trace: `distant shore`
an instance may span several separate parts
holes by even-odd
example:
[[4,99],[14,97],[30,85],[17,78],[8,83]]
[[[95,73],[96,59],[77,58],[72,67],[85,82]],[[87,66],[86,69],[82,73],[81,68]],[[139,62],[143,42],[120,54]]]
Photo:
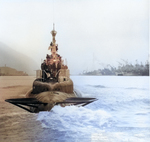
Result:
[[127,75],[122,74],[114,75],[102,75],[90,74],[81,74],[77,75],[71,75],[74,76],[150,76],[148,75],[129,75],[131,74]]

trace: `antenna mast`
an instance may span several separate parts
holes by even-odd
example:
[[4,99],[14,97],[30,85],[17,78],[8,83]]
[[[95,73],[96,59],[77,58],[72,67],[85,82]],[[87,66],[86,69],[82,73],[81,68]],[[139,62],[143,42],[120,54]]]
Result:
[[55,30],[55,24],[53,22],[53,30],[51,31],[52,37],[52,44],[55,45],[56,45],[56,42],[55,37],[57,33]]

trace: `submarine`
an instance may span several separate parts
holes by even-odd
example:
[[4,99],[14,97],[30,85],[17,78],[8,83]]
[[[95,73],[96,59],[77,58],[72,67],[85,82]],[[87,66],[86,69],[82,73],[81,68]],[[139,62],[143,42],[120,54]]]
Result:
[[48,49],[51,53],[50,55],[48,54],[47,53],[46,58],[41,65],[41,74],[42,74],[40,78],[36,78],[33,82],[32,89],[31,89],[26,93],[26,97],[24,98],[20,98],[6,99],[5,101],[23,109],[31,113],[38,113],[41,111],[50,111],[55,105],[59,105],[62,107],[75,105],[73,106],[84,106],[89,104],[97,100],[96,98],[88,98],[82,97],[82,95],[79,91],[74,89],[73,81],[71,80],[70,75],[70,71],[62,58],[57,52],[58,52],[58,44],[56,44],[56,40],[55,37],[57,33],[54,27],[54,23],[53,25],[53,30],[51,31],[52,37],[52,41],[49,46]]

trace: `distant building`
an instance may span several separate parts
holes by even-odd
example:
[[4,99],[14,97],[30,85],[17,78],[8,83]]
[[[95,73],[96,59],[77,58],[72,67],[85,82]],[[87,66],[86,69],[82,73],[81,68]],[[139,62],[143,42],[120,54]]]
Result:
[[0,76],[28,76],[28,74],[23,72],[24,71],[18,71],[15,69],[8,67],[4,66],[6,67],[0,67]]

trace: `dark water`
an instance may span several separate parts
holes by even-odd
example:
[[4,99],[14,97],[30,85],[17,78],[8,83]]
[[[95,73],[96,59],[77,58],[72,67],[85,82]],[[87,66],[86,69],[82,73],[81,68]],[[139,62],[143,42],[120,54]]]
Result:
[[40,122],[37,122],[36,119],[37,115],[26,112],[25,111],[10,104],[3,102],[1,102],[0,105],[0,142],[12,142],[31,141],[35,141],[41,138],[40,136],[42,128]]

